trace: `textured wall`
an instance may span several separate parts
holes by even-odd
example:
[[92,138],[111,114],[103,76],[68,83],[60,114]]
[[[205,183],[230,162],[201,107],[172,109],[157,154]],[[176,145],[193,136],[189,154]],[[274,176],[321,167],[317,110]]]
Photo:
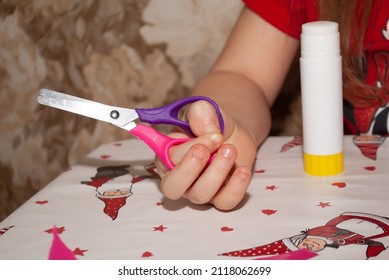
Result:
[[[104,123],[91,120],[37,104],[36,97],[39,89],[44,87],[114,105],[133,107],[138,106],[152,107],[165,104],[188,94],[195,82],[205,74],[222,48],[226,38],[242,7],[241,0],[83,0],[34,0],[1,0],[0,5],[0,195],[0,221],[43,186],[100,144],[130,137],[126,132]],[[276,127],[277,132],[283,131],[281,127]]]
[[112,1],[98,0],[49,0],[21,1],[1,0],[0,5],[0,196],[0,220],[52,179],[100,144],[129,137],[127,133],[110,125],[38,105],[35,100],[39,89],[45,87],[113,105],[128,106],[158,106],[187,95],[193,85],[209,68],[223,44],[242,6],[240,0],[185,1],[179,0],[116,0]]

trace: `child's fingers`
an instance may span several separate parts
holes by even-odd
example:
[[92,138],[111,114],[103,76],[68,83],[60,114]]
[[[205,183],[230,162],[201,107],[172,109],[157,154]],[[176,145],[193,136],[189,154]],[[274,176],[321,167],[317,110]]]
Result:
[[221,188],[212,201],[215,207],[221,210],[230,210],[237,206],[237,205],[244,197],[252,175],[250,170],[246,167],[240,167],[235,169],[233,173],[224,186]]
[[172,170],[166,173],[162,178],[161,185],[161,189],[165,196],[169,198],[174,200],[180,198],[191,186],[195,182],[197,178],[201,173],[203,169],[207,163],[211,154],[207,146],[200,144],[194,144],[188,151],[182,159],[178,165]]
[[222,144],[223,140],[223,136],[219,133],[212,133],[202,136],[198,137],[179,145],[171,147],[169,154],[170,158],[175,165],[177,165],[182,159],[191,147],[196,144],[201,144],[207,147],[210,153],[212,153]]
[[190,201],[197,204],[201,204],[210,202],[214,196],[219,190],[223,185],[226,180],[229,176],[229,174],[234,165],[237,156],[237,152],[236,148],[232,145],[228,144],[221,146],[216,155],[201,175],[185,195]]
[[[219,133],[214,133],[204,136],[198,137],[179,145],[171,147],[169,153],[170,158],[172,162],[176,165],[180,163],[185,156],[188,151],[193,145],[200,144],[204,145],[208,150],[209,153],[213,153],[221,144],[223,141],[223,136]],[[161,177],[165,177],[164,176],[168,170],[162,163],[159,158],[155,157],[155,161],[158,172]],[[182,134],[176,133],[178,134],[172,134],[168,136],[172,137],[182,137]]]

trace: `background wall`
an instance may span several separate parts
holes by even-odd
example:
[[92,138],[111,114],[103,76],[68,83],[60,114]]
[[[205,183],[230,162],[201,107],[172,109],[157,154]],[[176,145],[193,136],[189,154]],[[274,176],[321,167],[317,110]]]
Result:
[[[1,0],[0,6],[0,221],[4,218],[42,187],[100,144],[130,137],[126,132],[104,123],[46,107],[37,104],[36,99],[39,89],[44,87],[109,104],[130,107],[140,106],[149,107],[163,105],[189,94],[192,87],[209,69],[223,45],[243,5],[240,0],[116,0],[112,1],[96,0],[34,0]],[[289,111],[299,107],[298,101],[290,107],[280,100],[275,115],[274,134],[298,134],[299,125],[285,125],[285,118],[297,118],[289,115]],[[292,78],[289,83],[295,85],[296,79]]]

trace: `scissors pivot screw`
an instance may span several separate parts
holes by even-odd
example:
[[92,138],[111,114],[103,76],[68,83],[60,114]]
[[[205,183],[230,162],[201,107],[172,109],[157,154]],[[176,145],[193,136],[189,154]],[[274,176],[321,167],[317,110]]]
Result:
[[113,119],[118,119],[120,115],[118,111],[116,110],[114,110],[110,112],[110,117]]

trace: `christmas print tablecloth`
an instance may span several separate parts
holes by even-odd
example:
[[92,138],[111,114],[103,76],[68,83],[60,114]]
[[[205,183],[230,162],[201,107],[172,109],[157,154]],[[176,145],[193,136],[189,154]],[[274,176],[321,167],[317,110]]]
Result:
[[312,252],[305,258],[318,259],[389,259],[389,162],[389,144],[384,137],[360,137],[344,136],[345,170],[341,175],[329,177],[316,177],[305,174],[303,169],[301,137],[269,137],[259,150],[252,181],[245,198],[236,210],[224,212],[216,209],[209,205],[194,205],[183,199],[173,201],[165,198],[158,187],[160,181],[153,164],[154,154],[142,141],[133,139],[102,145],[91,153],[77,165],[71,167],[39,192],[7,218],[0,223],[0,259],[48,259],[54,236],[58,236],[76,259],[214,259],[223,259],[299,258],[301,252]]

